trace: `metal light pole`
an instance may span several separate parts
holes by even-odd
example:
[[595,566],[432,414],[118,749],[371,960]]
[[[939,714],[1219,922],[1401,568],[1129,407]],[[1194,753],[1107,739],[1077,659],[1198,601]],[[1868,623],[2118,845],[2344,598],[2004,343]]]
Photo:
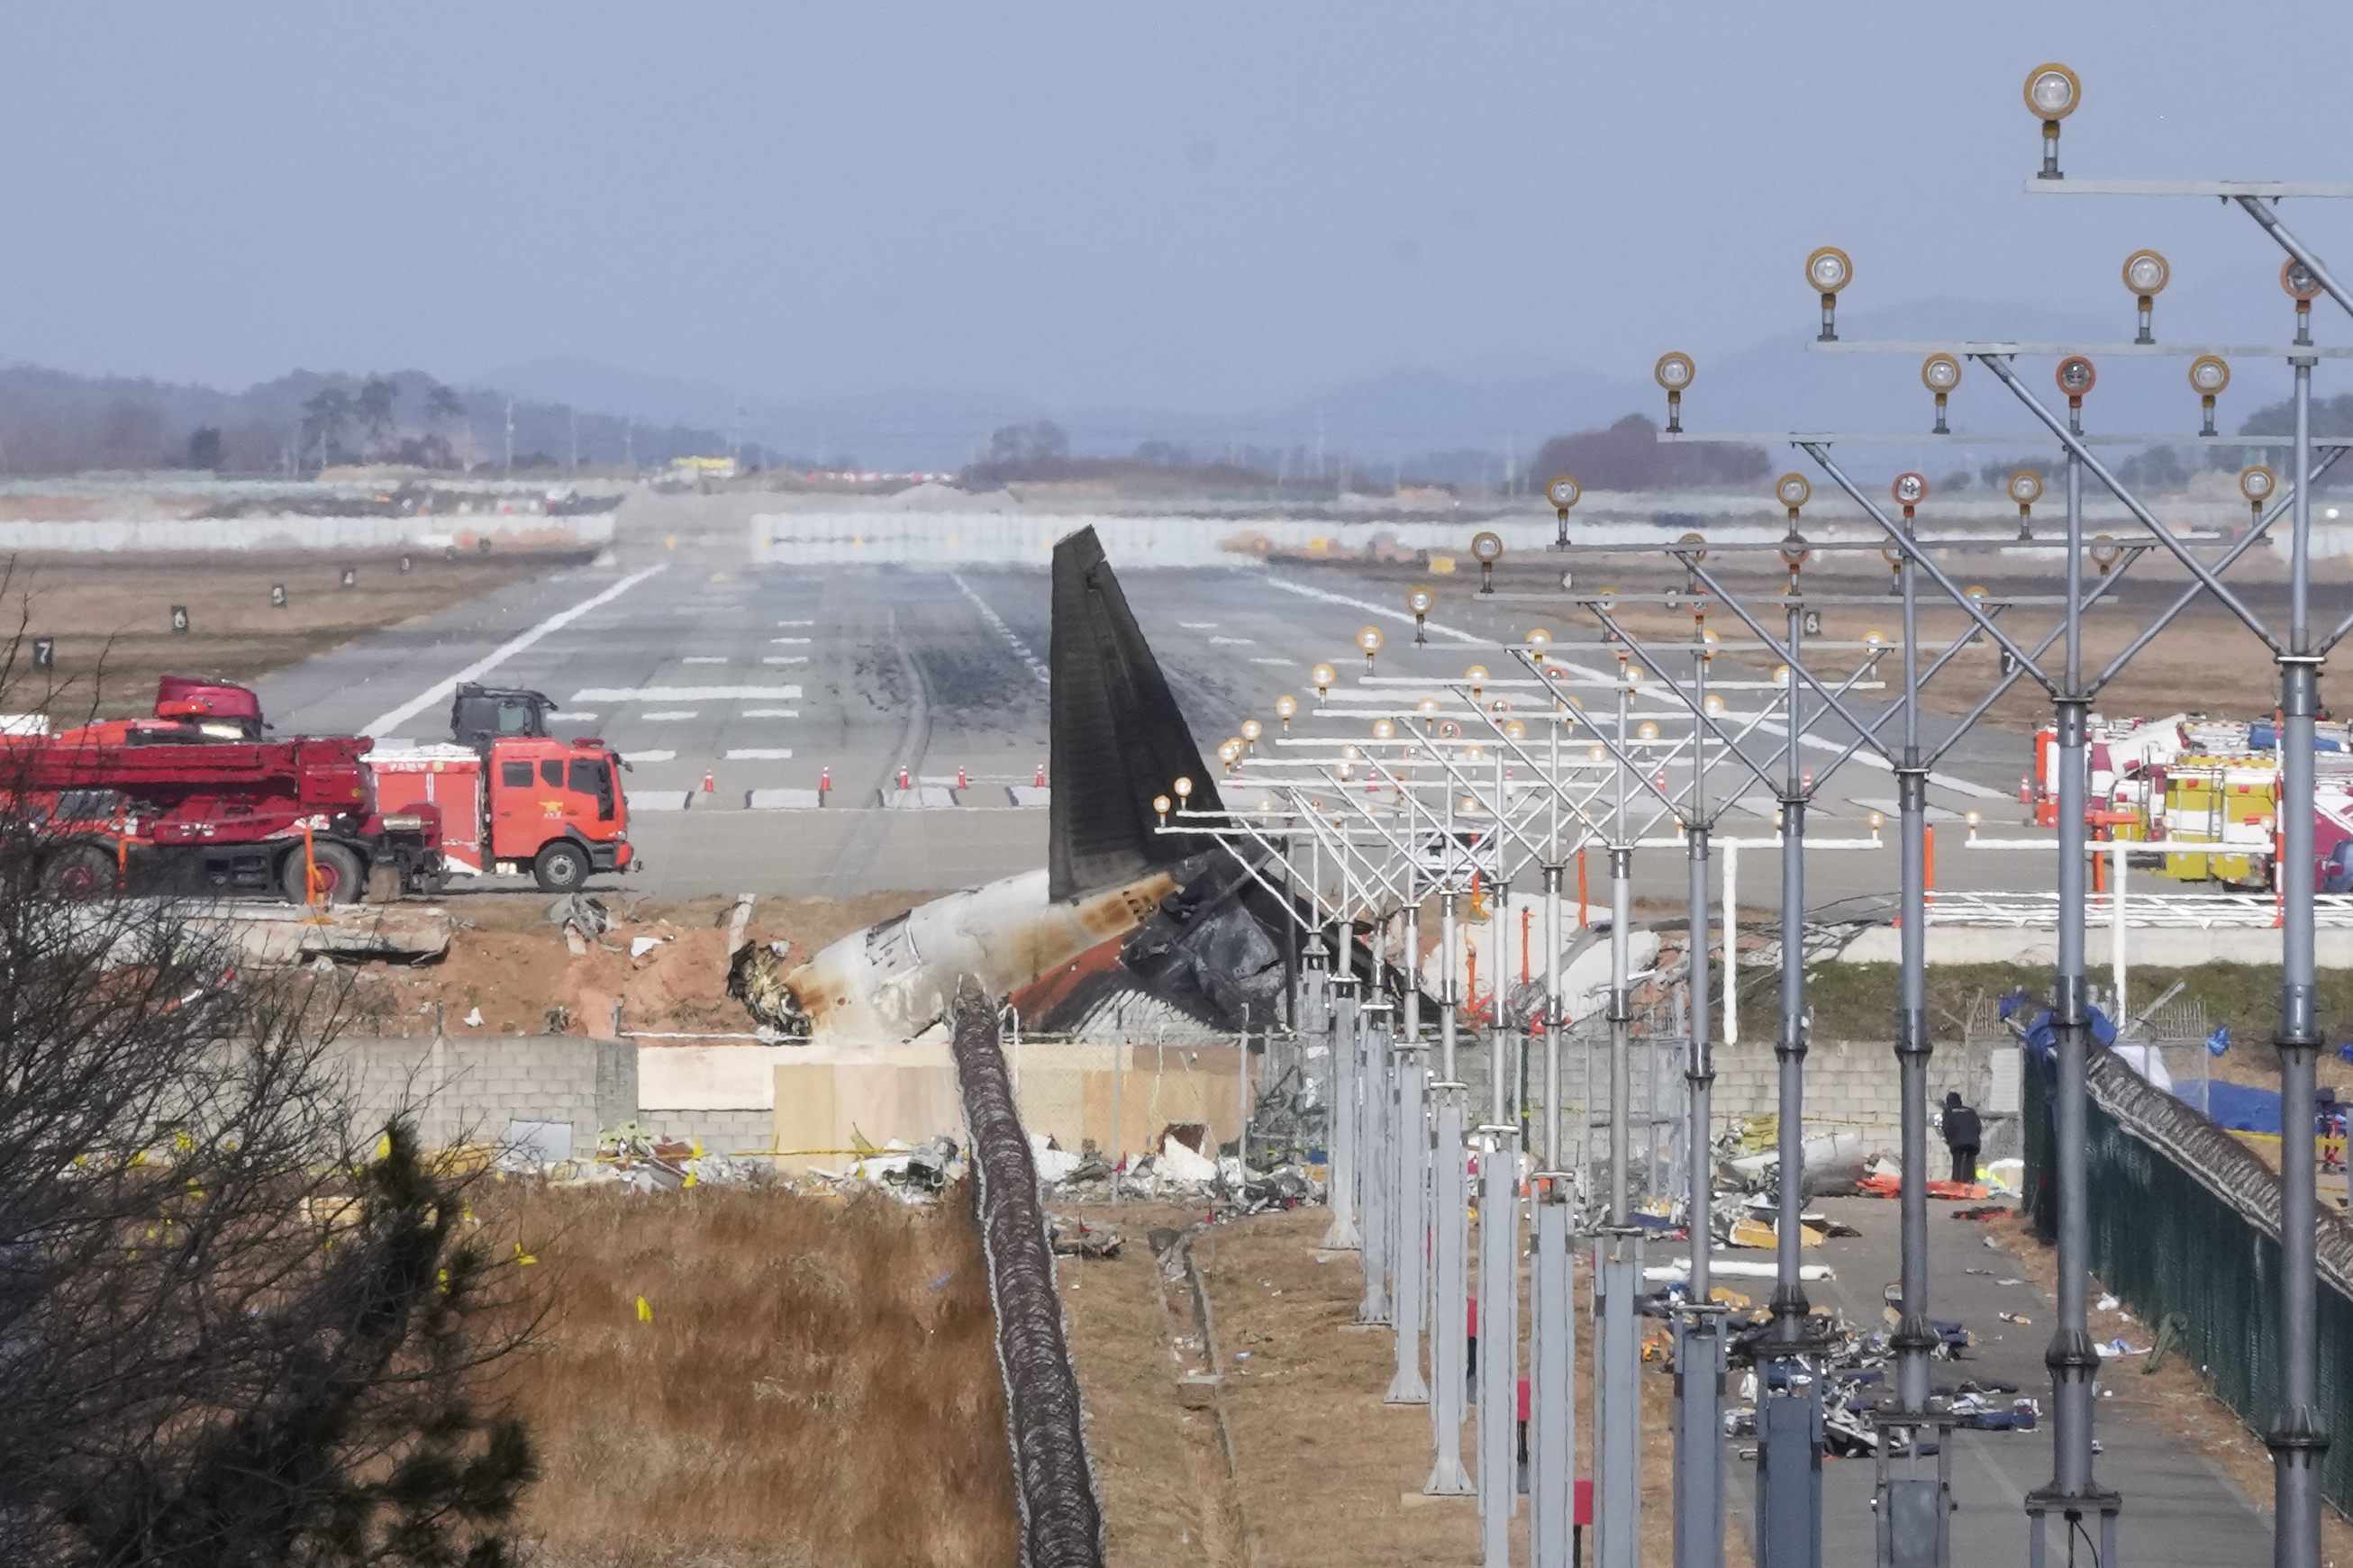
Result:
[[[2095,1481],[2093,1448],[2093,1382],[2099,1362],[2088,1332],[2088,1195],[2086,1192],[2086,1063],[2090,1035],[2084,952],[2088,693],[2083,688],[2081,608],[2083,572],[2082,462],[2073,443],[2068,446],[2065,574],[2067,610],[2063,675],[2056,704],[2058,789],[2058,948],[2052,1016],[2058,1064],[2053,1109],[2058,1207],[2058,1322],[2045,1356],[2053,1383],[2053,1476],[2024,1500],[2031,1524],[2030,1562],[2038,1568],[2045,1562],[2049,1515],[2056,1510],[2071,1534],[2092,1511],[2100,1515],[2099,1563],[2113,1565],[2120,1497]],[[2070,394],[2069,431],[2081,437],[2080,394]]]
[[1797,664],[1803,633],[1799,582],[1805,549],[1794,542],[1788,552],[1791,581],[1785,637],[1790,656],[1787,703],[1786,781],[1781,794],[1782,830],[1781,987],[1779,1032],[1776,1048],[1778,1068],[1777,1279],[1768,1328],[1761,1343],[1757,1413],[1757,1539],[1758,1568],[1818,1568],[1821,1559],[1820,1477],[1822,1423],[1820,1390],[1804,1358],[1817,1351],[1810,1328],[1810,1305],[1802,1289],[1799,1255],[1803,1184],[1803,1062],[1807,1051],[1804,961],[1804,837],[1806,798],[1799,745],[1803,729],[1801,676]]
[[2283,967],[2278,1030],[2282,1116],[2280,1340],[2282,1359],[2278,1409],[2266,1436],[2275,1471],[2275,1563],[2279,1568],[2317,1568],[2321,1562],[2319,1467],[2330,1438],[2317,1403],[2316,1169],[2313,1131],[2316,1056],[2323,1040],[2316,1021],[2314,920],[2315,875],[2314,753],[2318,675],[2326,654],[2313,652],[2309,614],[2309,496],[2312,474],[2310,401],[2313,356],[2295,357],[2295,495],[2290,552],[2290,621],[2285,651],[2277,655],[2282,694],[2279,734],[2281,851],[2277,865],[2282,901]]
[[1450,805],[1445,840],[1450,862],[1449,885],[1441,894],[1440,1081],[1431,1086],[1435,1105],[1431,1198],[1435,1276],[1430,1338],[1430,1397],[1435,1454],[1433,1466],[1422,1489],[1430,1495],[1473,1495],[1476,1489],[1461,1461],[1461,1429],[1467,1385],[1467,1194],[1465,1180],[1465,1086],[1458,1079],[1455,980],[1460,958],[1451,864],[1454,843]]
[[1356,1320],[1359,1323],[1386,1325],[1392,1320],[1392,1300],[1388,1286],[1392,1233],[1389,1200],[1393,1157],[1390,1142],[1389,1110],[1393,1093],[1391,1037],[1392,1010],[1387,998],[1377,995],[1362,1005],[1360,1185],[1363,1200],[1361,1270],[1365,1288]]
[[1573,1486],[1575,1472],[1573,1263],[1568,1182],[1565,1174],[1560,1050],[1567,1013],[1562,997],[1562,864],[1556,858],[1544,866],[1546,966],[1544,1017],[1545,1168],[1531,1175],[1534,1239],[1531,1294],[1530,1568],[1570,1568],[1573,1536]]
[[1641,1363],[1636,1301],[1641,1281],[1640,1232],[1631,1225],[1628,1172],[1630,1123],[1630,885],[1632,848],[1628,833],[1628,769],[1623,759],[1630,686],[1622,670],[1619,691],[1617,795],[1610,845],[1611,905],[1609,1026],[1609,1197],[1607,1225],[1597,1237],[1599,1331],[1596,1341],[1597,1562],[1603,1568],[1637,1568],[1640,1555],[1641,1510],[1639,1374]]
[[[1721,1568],[1724,1559],[1722,1403],[1725,1360],[1721,1313],[1711,1300],[1713,1162],[1709,867],[1711,837],[1705,811],[1704,714],[1708,655],[1704,640],[1694,653],[1694,723],[1691,794],[1686,805],[1688,893],[1688,1046],[1686,1071],[1689,1129],[1686,1139],[1689,1192],[1686,1222],[1690,1264],[1684,1310],[1677,1317],[1676,1359],[1674,1568]],[[1734,928],[1726,918],[1726,969],[1733,962]]]
[[[1940,1340],[1928,1316],[1927,1161],[1928,1075],[1932,1048],[1926,1015],[1925,950],[1926,925],[1926,821],[1928,770],[1921,740],[1918,603],[1913,511],[1926,484],[1909,473],[1896,481],[1906,539],[1899,563],[1905,691],[1903,746],[1897,766],[1901,869],[1901,965],[1894,1051],[1900,1076],[1901,1316],[1891,1343],[1896,1353],[1896,1401],[1878,1420],[1876,1509],[1880,1563],[1889,1568],[1941,1568],[1950,1561],[1949,1422],[1942,1419],[1945,1402],[1931,1400],[1929,1361]],[[1917,1465],[1923,1431],[1934,1424],[1939,1438],[1936,1470],[1922,1477]],[[1907,1468],[1900,1474],[1893,1467],[1893,1449],[1901,1442]],[[1907,481],[1917,492],[1905,500]]]
[[1426,1404],[1430,1394],[1422,1372],[1421,1347],[1429,1283],[1427,1265],[1429,1152],[1426,1049],[1420,1038],[1419,947],[1419,888],[1409,867],[1404,917],[1404,1029],[1399,1046],[1393,1136],[1394,1194],[1394,1286],[1392,1318],[1395,1338],[1395,1369],[1384,1399],[1391,1404]]
[[1499,1026],[1490,1032],[1490,1121],[1481,1129],[1480,1266],[1478,1461],[1482,1562],[1486,1568],[1509,1568],[1509,1531],[1517,1501],[1516,1402],[1518,1327],[1516,1308],[1519,1247],[1518,1180],[1519,1128],[1513,1114],[1503,1054],[1511,1034]]
[[1328,1192],[1331,1216],[1321,1246],[1329,1250],[1354,1250],[1362,1247],[1357,1221],[1358,1133],[1361,1122],[1359,1071],[1359,1001],[1356,978],[1353,972],[1353,942],[1346,914],[1349,900],[1343,865],[1341,891],[1333,920],[1333,938],[1335,952],[1333,985],[1334,1002],[1329,1046],[1334,1101],[1330,1114]]

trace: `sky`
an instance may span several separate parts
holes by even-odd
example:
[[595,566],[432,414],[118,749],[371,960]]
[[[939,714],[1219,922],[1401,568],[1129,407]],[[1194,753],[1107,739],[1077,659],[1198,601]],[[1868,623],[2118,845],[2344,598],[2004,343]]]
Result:
[[[2135,4],[1809,5],[1739,0],[1640,5],[1195,0],[1182,6],[1057,3],[638,4],[14,7],[0,22],[0,359],[237,386],[290,370],[421,367],[452,377],[562,355],[806,398],[909,387],[1008,387],[1040,400],[1207,409],[1261,406],[1403,365],[1496,378],[1573,366],[1640,382],[1664,348],[1719,356],[1811,320],[1802,258],[1824,242],[1852,253],[1856,310],[1929,299],[2016,302],[2133,322],[2117,269],[2128,250],[2153,244],[2174,264],[2159,330],[2286,333],[2276,250],[2244,216],[2206,202],[2025,197],[2040,140],[2019,91],[2030,66],[2060,58],[2085,80],[2063,159],[2079,175],[2353,180],[2353,122],[2340,101],[2353,10]],[[2317,246],[2353,257],[2353,203],[2300,202],[2288,216]]]

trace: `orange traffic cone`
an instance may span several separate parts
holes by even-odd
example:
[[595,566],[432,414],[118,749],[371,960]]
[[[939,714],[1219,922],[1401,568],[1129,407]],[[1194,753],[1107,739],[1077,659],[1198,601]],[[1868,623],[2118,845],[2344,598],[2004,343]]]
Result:
[[828,766],[821,769],[821,775],[819,788],[820,796],[830,791],[830,772]]
[[1035,786],[1042,788],[1046,786],[1045,768],[1042,763],[1038,765],[1034,783]]
[[908,768],[903,763],[899,772],[897,787],[902,791],[911,787]]
[[706,768],[706,773],[702,786],[702,793],[715,793],[715,780],[712,770]]
[[958,769],[956,787],[961,790],[968,787],[967,775],[965,768],[961,763]]

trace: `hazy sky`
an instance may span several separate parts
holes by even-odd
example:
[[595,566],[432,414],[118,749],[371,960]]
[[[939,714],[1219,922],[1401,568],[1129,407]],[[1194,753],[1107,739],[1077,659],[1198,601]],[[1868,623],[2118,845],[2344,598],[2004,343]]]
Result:
[[[239,384],[289,369],[420,366],[455,376],[537,355],[575,355],[796,396],[904,385],[1006,386],[1047,399],[1249,406],[1402,363],[1478,373],[1572,363],[1637,376],[1669,345],[1706,356],[1809,319],[1801,258],[1824,241],[1855,255],[1857,306],[1937,296],[2027,300],[2131,317],[2116,270],[2128,249],[2154,243],[2176,266],[2160,326],[2231,313],[2285,327],[2270,280],[2280,256],[2244,216],[2201,203],[2024,198],[2039,143],[2019,85],[2038,60],[2065,59],[2087,83],[2064,155],[2075,174],[2353,180],[2353,123],[2343,100],[2353,10],[2178,3],[1679,4],[1191,4],[524,5],[15,6],[0,33],[1,358]],[[2290,219],[2353,261],[2353,204],[2303,203]]]

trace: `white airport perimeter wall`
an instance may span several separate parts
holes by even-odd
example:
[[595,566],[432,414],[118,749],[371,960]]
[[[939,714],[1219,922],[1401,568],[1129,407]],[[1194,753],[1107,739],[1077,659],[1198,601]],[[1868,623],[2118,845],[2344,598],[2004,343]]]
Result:
[[483,513],[455,520],[446,516],[322,517],[290,515],[220,519],[46,521],[0,521],[0,552],[205,552],[304,549],[387,549],[407,544],[420,550],[439,550],[451,545],[471,552],[483,538],[512,544],[572,543],[585,546],[609,544],[615,534],[615,513],[607,511],[568,516]]

